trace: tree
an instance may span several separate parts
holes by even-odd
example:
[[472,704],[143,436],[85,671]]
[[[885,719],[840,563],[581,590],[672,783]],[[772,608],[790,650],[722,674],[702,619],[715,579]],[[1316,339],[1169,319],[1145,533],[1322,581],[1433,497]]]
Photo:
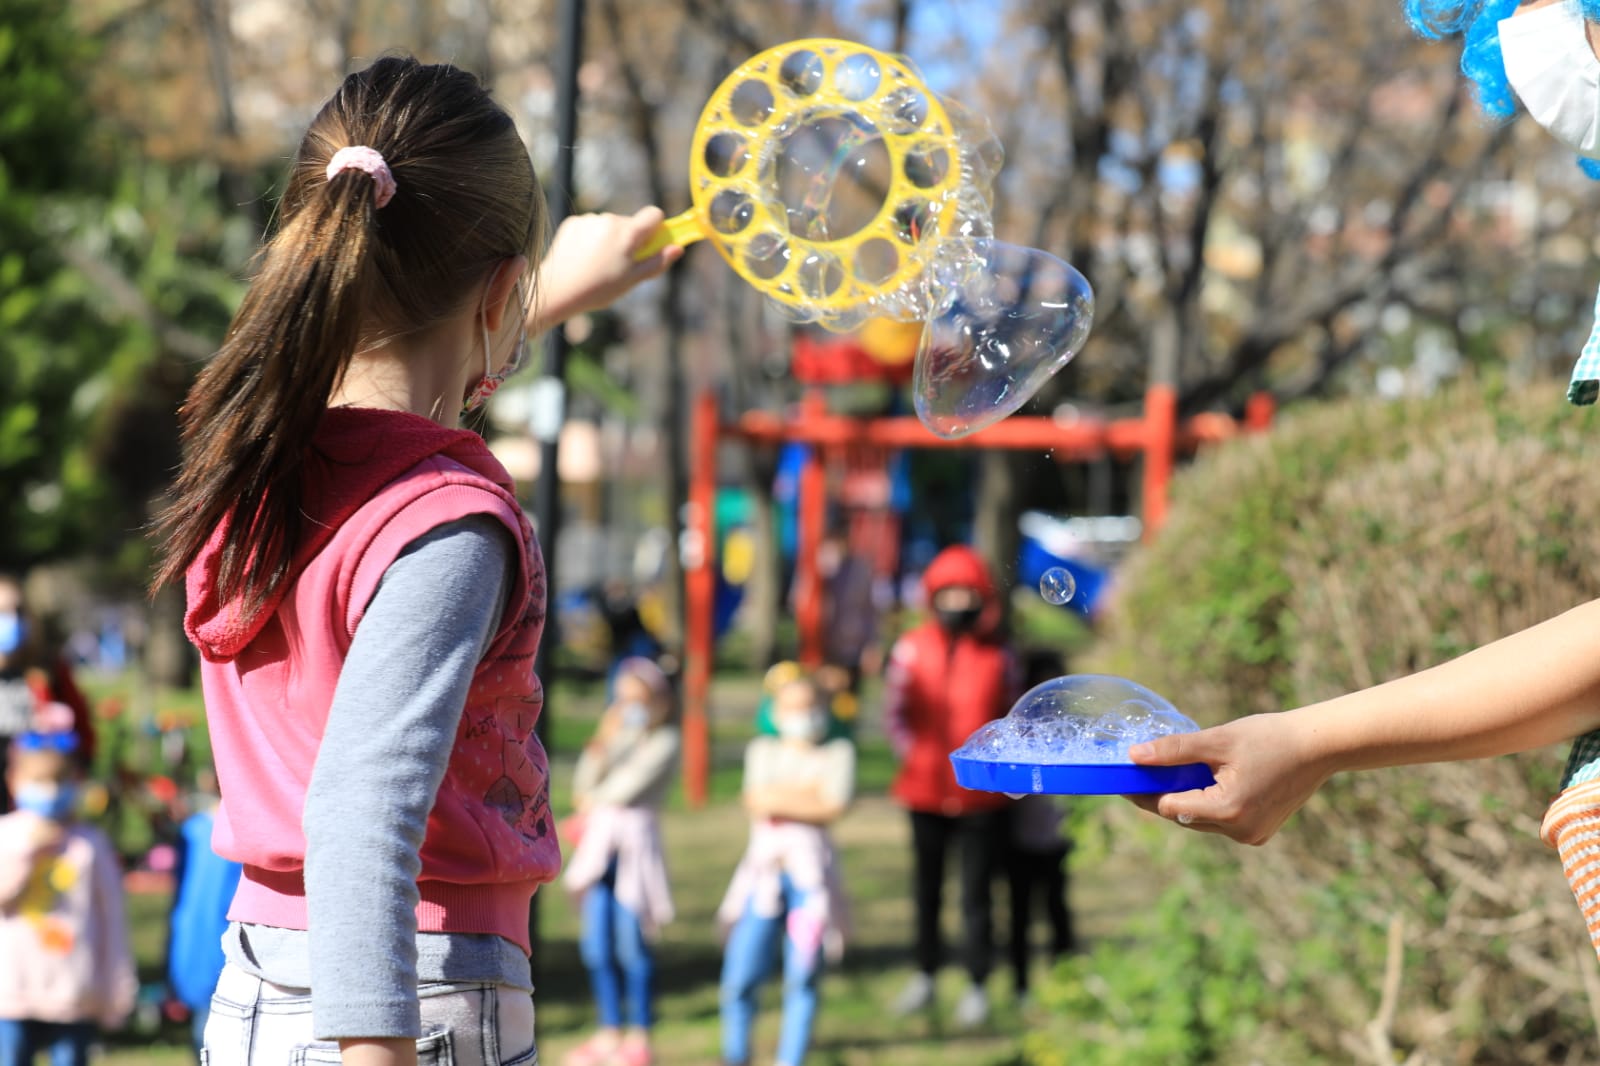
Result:
[[[41,0],[12,0],[0,42],[0,276],[0,536],[0,567],[23,568],[40,561],[88,551],[115,561],[145,522],[147,498],[165,478],[176,453],[171,413],[187,381],[186,364],[210,353],[210,343],[191,323],[224,321],[232,286],[206,263],[207,239],[194,225],[198,214],[227,229],[204,187],[120,156],[92,118],[82,72],[92,68],[98,49],[75,28],[61,6]],[[134,547],[125,576],[138,581],[142,551]]]

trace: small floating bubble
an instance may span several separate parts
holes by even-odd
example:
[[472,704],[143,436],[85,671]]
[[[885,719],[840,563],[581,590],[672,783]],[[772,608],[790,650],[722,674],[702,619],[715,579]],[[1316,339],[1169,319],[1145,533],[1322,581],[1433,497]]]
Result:
[[1073,575],[1066,568],[1054,567],[1045,571],[1040,580],[1040,595],[1050,604],[1059,606],[1067,603],[1075,596],[1076,584]]

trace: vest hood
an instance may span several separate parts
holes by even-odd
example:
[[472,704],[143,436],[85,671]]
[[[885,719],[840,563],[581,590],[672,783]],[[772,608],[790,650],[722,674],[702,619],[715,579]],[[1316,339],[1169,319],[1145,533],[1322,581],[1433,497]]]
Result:
[[304,567],[323,548],[343,523],[386,485],[431,456],[443,454],[490,477],[510,492],[514,484],[477,433],[445,427],[409,412],[340,407],[327,410],[305,455],[300,473],[305,519],[290,571],[263,609],[247,617],[238,598],[224,600],[216,592],[223,540],[235,517],[230,514],[217,528],[186,572],[185,632],[207,661],[230,661],[260,632]]

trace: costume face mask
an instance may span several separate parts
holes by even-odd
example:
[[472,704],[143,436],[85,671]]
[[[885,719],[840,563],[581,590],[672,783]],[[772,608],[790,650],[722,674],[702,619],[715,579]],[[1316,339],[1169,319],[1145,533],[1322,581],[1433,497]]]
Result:
[[1587,38],[1586,21],[1576,0],[1568,0],[1500,21],[1497,28],[1508,81],[1531,117],[1559,140],[1587,159],[1600,159],[1600,62]]

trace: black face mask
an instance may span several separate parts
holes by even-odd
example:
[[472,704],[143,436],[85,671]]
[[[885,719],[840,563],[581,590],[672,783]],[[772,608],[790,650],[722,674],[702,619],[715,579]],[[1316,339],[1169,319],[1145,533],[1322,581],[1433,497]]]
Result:
[[935,608],[934,613],[939,624],[947,633],[954,635],[969,633],[975,628],[982,613],[981,606],[957,610]]

